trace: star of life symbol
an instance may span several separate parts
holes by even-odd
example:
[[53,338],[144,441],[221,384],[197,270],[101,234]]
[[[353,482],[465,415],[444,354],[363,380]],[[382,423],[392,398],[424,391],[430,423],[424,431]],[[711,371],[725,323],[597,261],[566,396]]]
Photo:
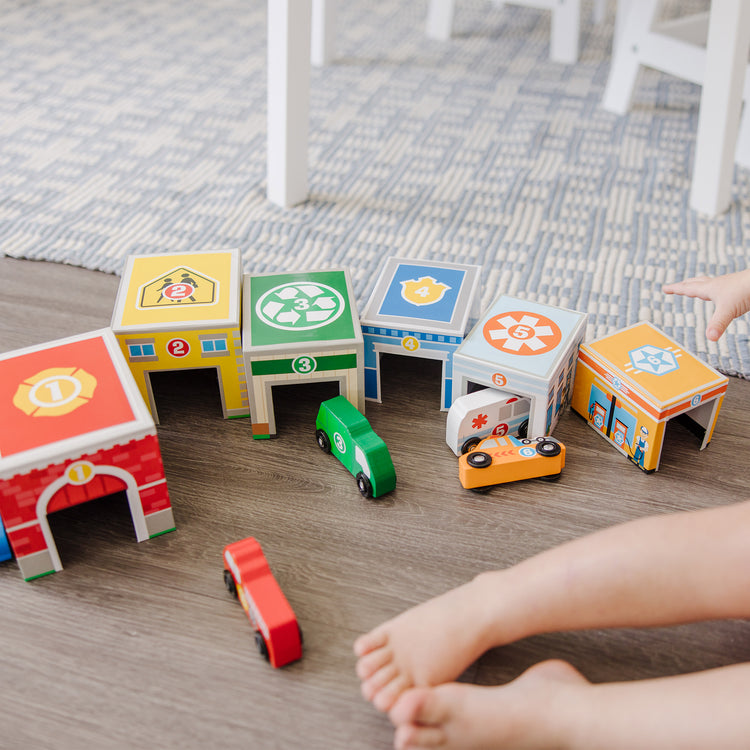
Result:
[[400,282],[402,286],[401,293],[402,298],[413,305],[422,306],[432,304],[440,301],[451,287],[445,283],[439,282],[434,278],[430,276],[423,276],[418,279],[403,281]]
[[488,416],[484,414],[480,413],[472,420],[471,425],[472,429],[481,429],[486,424],[488,420]]
[[323,283],[302,281],[282,284],[269,290],[261,296],[256,305],[256,314],[260,320],[275,328],[285,330],[305,330],[317,328],[330,324],[344,312],[345,306],[344,297],[335,289]]
[[647,344],[629,352],[630,363],[637,370],[659,376],[664,375],[679,369],[679,365],[675,356],[671,351]]
[[485,340],[492,346],[501,351],[522,355],[537,355],[545,353],[555,348],[562,339],[561,331],[555,322],[545,316],[521,311],[516,311],[501,314],[492,318],[485,324],[483,332]]

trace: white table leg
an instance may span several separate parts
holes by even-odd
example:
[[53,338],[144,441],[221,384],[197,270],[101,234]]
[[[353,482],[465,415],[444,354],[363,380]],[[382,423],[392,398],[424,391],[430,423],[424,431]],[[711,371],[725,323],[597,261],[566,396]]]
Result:
[[267,143],[267,198],[274,203],[286,207],[306,200],[308,193],[308,147],[312,10],[310,0],[268,0],[268,38]]
[[312,0],[312,25],[311,48],[311,61],[313,66],[324,66],[332,63],[335,57],[336,12],[337,6],[336,0]]
[[712,0],[707,41],[706,66],[701,96],[690,204],[695,210],[712,215],[724,212],[729,206],[744,84],[750,43],[750,3],[746,0]]

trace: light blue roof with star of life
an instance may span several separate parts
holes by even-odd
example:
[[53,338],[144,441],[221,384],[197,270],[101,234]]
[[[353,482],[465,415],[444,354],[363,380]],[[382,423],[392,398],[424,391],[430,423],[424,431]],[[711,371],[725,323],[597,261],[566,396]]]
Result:
[[504,368],[523,371],[541,378],[547,377],[558,364],[561,358],[568,358],[572,342],[580,335],[586,319],[585,313],[512,297],[507,295],[500,295],[489,307],[457,350],[455,356],[468,356],[497,367],[501,372]]

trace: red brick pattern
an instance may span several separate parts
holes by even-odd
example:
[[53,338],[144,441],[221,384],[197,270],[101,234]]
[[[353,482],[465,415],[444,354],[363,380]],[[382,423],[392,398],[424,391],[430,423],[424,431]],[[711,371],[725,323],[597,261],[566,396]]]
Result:
[[[157,484],[144,487],[140,493],[143,509],[146,516],[169,507],[170,503],[157,435],[149,435],[144,438],[76,457],[66,461],[0,481],[0,514],[15,555],[19,557],[45,549],[46,545],[37,521],[36,508],[39,497],[50,484],[62,477],[67,467],[75,461],[87,461],[96,466],[114,466],[126,471],[132,475],[138,486]],[[96,475],[91,481],[82,485],[66,484],[54,494],[47,506],[48,513],[101,497],[125,489],[126,485],[121,479],[110,475]],[[18,525],[24,525],[22,529],[12,530]]]

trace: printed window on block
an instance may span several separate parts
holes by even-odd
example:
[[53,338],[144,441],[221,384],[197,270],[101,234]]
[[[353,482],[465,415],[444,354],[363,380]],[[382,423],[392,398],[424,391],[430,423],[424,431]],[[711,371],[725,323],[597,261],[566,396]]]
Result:
[[226,335],[204,335],[199,337],[201,349],[201,355],[205,357],[229,356],[229,349]]
[[147,339],[143,340],[132,340],[126,341],[129,361],[156,361],[158,358],[156,354],[154,339]]

